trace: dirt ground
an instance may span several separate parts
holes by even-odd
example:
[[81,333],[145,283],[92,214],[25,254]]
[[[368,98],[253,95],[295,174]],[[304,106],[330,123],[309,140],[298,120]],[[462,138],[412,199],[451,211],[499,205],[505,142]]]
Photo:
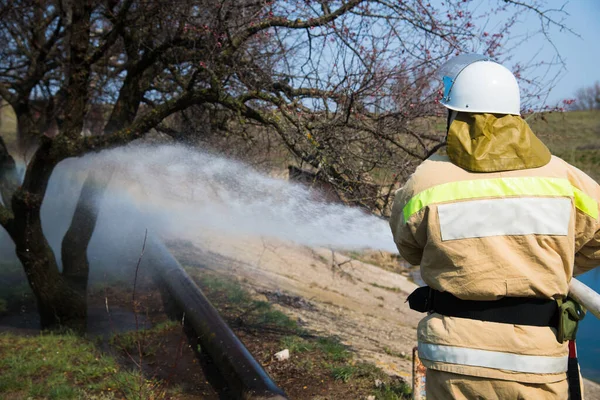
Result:
[[[416,345],[416,326],[422,315],[409,309],[406,298],[417,286],[406,276],[328,249],[314,249],[265,238],[237,237],[210,232],[189,232],[185,235],[168,241],[169,247],[182,264],[189,267],[203,267],[224,275],[234,277],[249,289],[271,301],[278,303],[282,311],[297,318],[303,326],[320,334],[337,336],[359,354],[361,358],[378,366],[389,374],[411,379],[412,348]],[[585,380],[586,399],[600,399],[600,385]],[[381,261],[389,259],[385,254],[381,254]],[[377,261],[377,254],[371,254],[371,259]]]

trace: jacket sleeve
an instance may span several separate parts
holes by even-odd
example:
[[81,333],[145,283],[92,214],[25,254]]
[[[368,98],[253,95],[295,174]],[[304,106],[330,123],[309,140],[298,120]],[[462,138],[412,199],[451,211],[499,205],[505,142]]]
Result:
[[390,220],[390,225],[395,243],[399,251],[400,255],[412,265],[420,265],[422,259],[425,243],[417,239],[417,231],[423,221],[421,215],[417,215],[410,218],[407,223],[404,219],[403,210],[406,205],[413,196],[412,181],[409,179],[405,185],[395,193],[395,197]]
[[579,191],[576,195],[576,199],[585,203],[585,211],[576,208],[575,235],[575,249],[574,276],[579,275],[588,271],[600,265],[600,185],[589,176],[573,166],[570,166],[570,178],[571,182]]

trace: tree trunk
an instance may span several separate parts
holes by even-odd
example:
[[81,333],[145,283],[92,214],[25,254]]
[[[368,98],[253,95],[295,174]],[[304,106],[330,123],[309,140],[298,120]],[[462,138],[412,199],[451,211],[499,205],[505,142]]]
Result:
[[54,254],[43,233],[40,215],[41,202],[33,195],[20,189],[13,197],[12,203],[15,216],[10,234],[16,246],[16,253],[22,264],[28,279],[30,286],[36,297],[39,314],[42,329],[56,329],[61,326],[70,328],[79,333],[84,333],[86,325],[87,306],[85,296],[75,289],[60,275]]
[[127,74],[123,84],[123,89],[119,91],[119,96],[108,121],[104,129],[104,134],[111,134],[121,129],[125,126],[131,124],[134,120],[144,94],[146,90],[147,82],[143,80],[142,74],[136,75]]
[[87,256],[87,249],[96,225],[101,201],[112,175],[112,170],[91,171],[84,184],[69,228],[63,239],[61,250],[63,269],[62,275],[68,283],[84,297],[86,297],[89,272],[89,262]]
[[25,180],[12,196],[11,202],[13,218],[7,230],[16,246],[16,253],[22,264],[32,290],[36,297],[42,329],[55,329],[59,327],[67,327],[82,334],[86,327],[87,304],[85,295],[72,287],[60,274],[54,253],[43,233],[40,213],[42,202],[50,176],[57,162],[50,156],[51,140],[46,138],[42,143],[28,166]]

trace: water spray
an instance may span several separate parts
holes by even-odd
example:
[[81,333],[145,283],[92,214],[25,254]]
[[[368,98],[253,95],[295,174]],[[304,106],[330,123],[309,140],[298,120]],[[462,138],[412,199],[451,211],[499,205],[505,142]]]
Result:
[[214,231],[226,234],[269,237],[309,246],[348,250],[375,249],[396,252],[387,221],[369,214],[358,208],[316,200],[314,191],[304,186],[262,174],[244,164],[179,145],[155,146],[138,146],[125,147],[63,162],[57,167],[56,178],[51,180],[50,192],[46,199],[48,209],[73,209],[63,203],[67,197],[75,201],[88,171],[114,167],[114,173],[101,209],[100,224],[109,224],[112,219],[119,226],[127,219],[136,219],[155,233],[175,237],[182,232]]

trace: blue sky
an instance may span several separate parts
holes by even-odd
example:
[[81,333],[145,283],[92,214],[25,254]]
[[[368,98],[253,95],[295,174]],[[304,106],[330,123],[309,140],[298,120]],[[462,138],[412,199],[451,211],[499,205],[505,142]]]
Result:
[[[557,48],[566,62],[567,70],[557,82],[548,99],[549,105],[558,102],[565,98],[571,98],[576,90],[582,87],[588,86],[600,80],[600,0],[572,0],[568,2],[557,0],[549,0],[549,5],[557,8],[565,5],[564,10],[570,14],[566,17],[565,24],[579,34],[581,38],[554,29],[551,35]],[[520,52],[525,56],[534,52],[542,45],[544,40],[540,37],[523,45]],[[525,23],[538,24],[536,17],[530,16]]]

